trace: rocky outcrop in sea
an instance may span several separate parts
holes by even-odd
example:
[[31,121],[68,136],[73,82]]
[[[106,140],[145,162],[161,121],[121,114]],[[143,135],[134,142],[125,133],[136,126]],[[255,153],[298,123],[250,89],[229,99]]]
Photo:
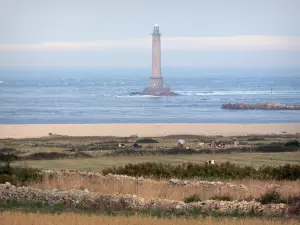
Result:
[[286,104],[288,105],[277,103],[260,103],[256,104],[240,103],[232,104],[228,103],[230,104],[224,104],[220,107],[223,109],[233,109],[252,110],[300,110],[300,105],[292,104]]

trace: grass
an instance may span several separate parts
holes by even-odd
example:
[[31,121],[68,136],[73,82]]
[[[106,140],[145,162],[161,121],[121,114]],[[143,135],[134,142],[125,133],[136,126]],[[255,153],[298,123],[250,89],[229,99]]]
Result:
[[105,157],[104,156],[100,157],[81,159],[70,159],[48,160],[30,161],[22,162],[22,161],[13,163],[12,165],[27,165],[34,168],[49,169],[70,169],[83,170],[98,171],[104,168],[108,167],[124,165],[130,163],[156,162],[157,163],[170,163],[174,165],[180,164],[184,162],[201,163],[205,162],[205,161],[214,159],[217,163],[220,162],[224,162],[228,161],[243,166],[250,165],[257,167],[264,165],[269,165],[276,166],[288,163],[293,164],[300,163],[300,152],[282,152],[280,153],[243,153],[221,154],[212,154],[190,155],[178,155],[148,156],[127,156]]
[[182,201],[186,198],[194,195],[198,196],[200,200],[206,200],[216,196],[228,196],[235,200],[254,198],[258,198],[271,190],[277,190],[283,198],[287,198],[290,196],[300,196],[300,180],[294,181],[276,181],[268,180],[270,181],[258,180],[240,180],[226,181],[237,185],[244,184],[248,189],[248,191],[244,191],[240,189],[234,189],[227,186],[193,186],[189,187],[169,186],[167,182],[164,181],[146,180],[142,182],[136,182],[128,180],[123,180],[101,177],[94,179],[85,178],[75,175],[73,176],[66,176],[50,178],[46,178],[40,182],[32,182],[28,185],[41,189],[50,189],[54,188],[59,189],[87,189],[92,192],[97,192],[103,194],[131,194],[147,198],[158,198],[176,200]]
[[262,219],[256,218],[242,218],[244,219],[236,218],[224,218],[220,219],[216,218],[190,219],[180,218],[158,218],[146,216],[110,216],[106,215],[86,214],[77,214],[70,212],[59,214],[32,213],[14,212],[2,212],[0,215],[0,220],[2,224],[9,225],[50,225],[54,224],[59,225],[69,224],[76,225],[94,225],[98,224],[109,225],[135,225],[139,224],[148,225],[172,225],[176,224],[185,225],[191,224],[200,225],[241,225],[239,224],[248,225],[262,225],[260,224],[269,225],[295,225],[300,223],[295,220]]
[[38,152],[64,152],[62,151],[67,150],[67,148],[55,147],[42,147],[26,146],[10,145],[6,145],[0,142],[0,149],[5,147],[9,148],[13,148],[19,151],[25,152],[28,153],[32,153],[37,152],[37,148],[38,150]]

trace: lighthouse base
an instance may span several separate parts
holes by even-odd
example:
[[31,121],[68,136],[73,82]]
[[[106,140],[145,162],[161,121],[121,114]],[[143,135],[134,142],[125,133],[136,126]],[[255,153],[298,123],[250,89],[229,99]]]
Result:
[[176,93],[171,91],[170,88],[146,88],[142,91],[144,92],[134,92],[130,94],[133,95],[143,95],[160,96],[175,96],[180,95]]

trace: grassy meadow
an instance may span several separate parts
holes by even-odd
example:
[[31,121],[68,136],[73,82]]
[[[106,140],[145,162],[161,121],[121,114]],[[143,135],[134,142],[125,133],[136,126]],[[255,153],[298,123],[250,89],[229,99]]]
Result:
[[[154,138],[152,143],[141,143],[142,147],[138,149],[132,149],[132,144],[141,139],[137,137],[120,138],[114,137],[76,137],[54,136],[37,139],[12,139],[0,140],[0,150],[7,151],[14,148],[21,157],[16,161],[12,162],[11,166],[23,170],[27,168],[62,170],[66,169],[86,171],[100,171],[108,168],[122,166],[129,163],[134,164],[150,162],[177,165],[184,163],[191,163],[202,164],[209,160],[215,160],[218,165],[227,162],[238,165],[244,168],[251,165],[255,175],[258,168],[264,165],[274,167],[286,164],[300,164],[300,154],[299,147],[295,147],[291,152],[285,145],[291,140],[296,140],[300,136],[217,137],[208,137],[189,135],[173,136]],[[44,190],[48,189],[65,190],[86,190],[105,195],[118,195],[129,194],[148,199],[164,199],[180,201],[184,201],[192,196],[197,196],[198,201],[226,197],[231,201],[235,200],[239,201],[243,200],[250,201],[254,199],[260,201],[261,197],[275,190],[282,201],[291,198],[298,200],[300,194],[300,179],[293,180],[283,179],[279,180],[250,178],[246,179],[240,178],[226,178],[218,179],[214,176],[211,180],[226,182],[236,185],[245,185],[248,190],[227,186],[211,186],[207,185],[193,186],[175,186],[169,185],[168,180],[152,176],[142,182],[136,182],[129,179],[119,179],[115,177],[103,177],[91,178],[73,174],[69,176],[45,176],[40,180],[31,180],[22,184]],[[212,216],[205,218],[195,218],[188,216],[178,218],[174,215],[161,218],[157,215],[135,213],[126,216],[122,213],[114,212],[108,215],[104,213],[68,211],[68,209],[64,209],[52,215],[48,210],[27,211],[21,207],[2,207],[0,215],[0,224],[10,225],[61,224],[81,224],[85,225],[94,224],[120,224],[129,225],[133,224],[156,225],[160,224],[165,225],[171,224],[232,225],[238,224],[249,225],[261,224],[272,225],[284,224],[289,225],[300,224],[295,220],[282,218],[274,220],[262,217],[248,216],[239,217],[234,214],[222,218]],[[159,149],[168,150],[177,147],[177,139],[184,139],[189,147],[195,151],[191,154],[183,147],[179,153],[165,154],[140,154],[144,151],[155,151]],[[23,156],[39,153],[54,153],[52,152],[65,154],[78,153],[88,154],[90,157],[70,157],[60,158],[57,153],[54,158],[24,158]],[[233,151],[221,153],[214,147],[209,147],[213,140],[226,142],[226,147],[222,150],[233,149]],[[240,141],[238,148],[248,148],[247,152],[240,151],[233,146],[233,141]],[[267,148],[266,152],[256,152],[251,150],[258,147]],[[118,148],[118,143],[127,143],[126,149]],[[280,152],[267,152],[274,146]],[[199,147],[198,142],[205,142],[205,149]],[[116,152],[126,152],[124,154],[109,155]],[[203,176],[196,179],[206,179]],[[191,182],[195,177],[189,177]],[[127,155],[126,151],[134,154]],[[200,153],[203,149],[208,151]]]
[[278,166],[284,164],[291,163],[289,164],[300,163],[300,152],[280,152],[278,153],[242,153],[220,154],[212,154],[180,155],[136,156],[117,156],[113,157],[101,156],[90,158],[61,159],[55,160],[32,160],[15,162],[13,165],[18,166],[26,166],[43,169],[68,169],[79,170],[98,171],[107,167],[119,166],[131,163],[142,163],[146,162],[167,163],[177,165],[185,162],[202,163],[212,159],[219,163],[228,161],[243,166],[250,165],[256,167],[264,165]]

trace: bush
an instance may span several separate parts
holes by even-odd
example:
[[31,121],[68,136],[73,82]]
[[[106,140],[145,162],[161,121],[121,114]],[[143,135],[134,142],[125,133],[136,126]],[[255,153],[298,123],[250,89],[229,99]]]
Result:
[[36,169],[28,168],[20,168],[16,167],[14,168],[0,167],[0,183],[10,182],[11,184],[18,185],[23,185],[27,183],[27,182],[36,181],[41,181],[43,178],[42,174],[39,173],[40,171]]
[[143,138],[145,139],[140,139],[135,142],[137,143],[159,143],[159,141],[149,138]]
[[195,202],[201,201],[200,197],[198,195],[194,194],[194,195],[184,198],[184,202],[186,203]]
[[298,151],[298,149],[294,147],[296,146],[290,145],[289,145],[281,143],[270,143],[272,144],[264,145],[260,145],[255,148],[255,151],[258,152],[289,152]]
[[292,141],[288,141],[285,145],[285,146],[294,147],[295,147],[299,148],[300,146],[300,142],[297,140],[290,140]]
[[214,196],[209,199],[213,200],[226,201],[232,201],[232,197],[223,195],[221,196]]
[[284,201],[281,198],[281,197],[280,193],[279,193],[275,191],[269,191],[264,194],[258,199],[262,204],[267,204],[274,203],[276,204],[281,203]]
[[295,203],[290,205],[288,208],[287,213],[292,216],[300,217],[300,201],[299,201]]
[[17,150],[13,148],[8,148],[4,147],[6,148],[1,148],[0,151],[0,153],[17,153]]
[[36,153],[33,153],[27,156],[25,159],[30,160],[44,160],[44,159],[48,160],[52,160],[56,159],[69,157],[70,155],[66,153],[58,152],[40,152]]
[[264,179],[271,180],[269,179],[284,180],[293,180],[300,179],[300,165],[293,165],[287,164],[283,166],[275,167],[267,166],[263,166],[257,170],[251,166],[241,167],[237,165],[228,162],[212,165],[206,164],[184,163],[179,165],[175,165],[158,163],[150,163],[128,164],[119,167],[107,168],[102,171],[105,174],[111,173],[114,174],[120,174],[132,176],[144,176],[160,178],[177,178],[181,179],[199,177],[203,178],[224,179]]
[[11,167],[10,166],[10,163],[19,159],[19,158],[16,154],[8,153],[0,153],[0,162],[1,162],[5,163],[7,168]]

